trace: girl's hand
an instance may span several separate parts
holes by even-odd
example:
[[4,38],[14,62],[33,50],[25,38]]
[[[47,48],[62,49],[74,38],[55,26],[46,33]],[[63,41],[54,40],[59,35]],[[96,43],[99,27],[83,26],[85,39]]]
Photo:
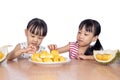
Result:
[[49,47],[48,48],[50,51],[55,50],[57,49],[57,45],[55,44],[51,44],[47,46]]
[[18,44],[15,48],[15,49],[11,51],[7,57],[7,60],[11,60],[19,56],[24,53],[35,53],[36,51],[36,47],[31,45],[24,49],[21,49],[20,44]]
[[31,45],[27,47],[28,48],[17,50],[15,52],[15,54],[20,55],[23,53],[30,53],[31,54],[36,52],[36,47]]
[[93,55],[86,55],[88,56],[84,55],[78,55],[76,58],[76,59],[81,60],[94,60],[94,59]]
[[83,60],[88,59],[86,57],[88,56],[84,55],[79,55],[75,58],[78,60]]
[[25,49],[26,51],[24,52],[29,53],[35,53],[36,51],[36,47],[31,45],[29,46],[27,46],[29,47]]

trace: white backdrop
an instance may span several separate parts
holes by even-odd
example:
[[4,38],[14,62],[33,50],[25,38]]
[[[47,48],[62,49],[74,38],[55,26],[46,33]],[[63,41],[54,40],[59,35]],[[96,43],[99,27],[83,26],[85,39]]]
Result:
[[120,49],[120,37],[119,39],[120,29],[119,31],[120,23],[119,25],[120,17],[119,0],[1,0],[0,3],[0,46],[9,44],[14,45],[15,45],[20,42],[26,41],[26,38],[24,34],[24,30],[26,27],[28,22],[33,18],[37,17],[45,20],[48,26],[48,33],[46,37],[43,41],[42,45],[46,46],[46,48],[48,44],[54,43],[58,45],[58,46],[62,46],[68,44],[69,41],[75,41],[78,29],[78,27],[81,21],[87,18],[90,18],[95,19],[100,22],[100,23],[102,27],[102,31],[99,37],[104,49]]

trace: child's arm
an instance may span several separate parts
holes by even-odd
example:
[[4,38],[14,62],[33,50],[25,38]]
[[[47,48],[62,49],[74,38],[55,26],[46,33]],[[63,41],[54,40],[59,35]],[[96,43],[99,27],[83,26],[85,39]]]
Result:
[[94,60],[94,59],[93,55],[78,55],[77,58],[79,60]]
[[22,50],[20,50],[20,44],[16,45],[16,46],[9,54],[8,52],[7,60],[12,60],[17,57],[22,53]]
[[68,52],[69,50],[69,44],[68,44],[65,46],[59,48],[58,49],[56,44],[51,44],[49,45],[48,46],[48,47],[50,51],[53,50],[58,50],[60,54],[61,53]]
[[59,53],[62,53],[70,51],[69,50],[69,44],[66,45],[62,47],[58,48]]

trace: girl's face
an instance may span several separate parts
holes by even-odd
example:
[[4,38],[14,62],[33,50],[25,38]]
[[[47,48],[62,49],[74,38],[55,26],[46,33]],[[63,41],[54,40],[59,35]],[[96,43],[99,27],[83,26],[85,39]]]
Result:
[[30,31],[26,29],[25,32],[27,39],[28,45],[31,45],[37,47],[35,48],[39,47],[39,46],[44,38],[43,36],[36,35],[31,33]]
[[78,45],[83,47],[88,46],[92,43],[90,42],[93,42],[97,40],[98,36],[94,36],[94,32],[90,32],[86,31],[85,27],[82,28],[82,29],[78,31],[77,36]]

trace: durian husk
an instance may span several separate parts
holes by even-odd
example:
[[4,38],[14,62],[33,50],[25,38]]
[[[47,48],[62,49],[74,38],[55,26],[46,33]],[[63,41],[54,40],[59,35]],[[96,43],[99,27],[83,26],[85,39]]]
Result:
[[107,62],[101,62],[103,61],[100,62],[96,60],[96,62],[106,65],[108,65],[114,63],[118,60],[120,59],[120,51],[118,49],[117,52],[116,51],[115,56],[111,61]]
[[118,50],[114,59],[109,62],[105,63],[107,64],[111,64],[114,63],[118,60],[120,59],[120,51]]

